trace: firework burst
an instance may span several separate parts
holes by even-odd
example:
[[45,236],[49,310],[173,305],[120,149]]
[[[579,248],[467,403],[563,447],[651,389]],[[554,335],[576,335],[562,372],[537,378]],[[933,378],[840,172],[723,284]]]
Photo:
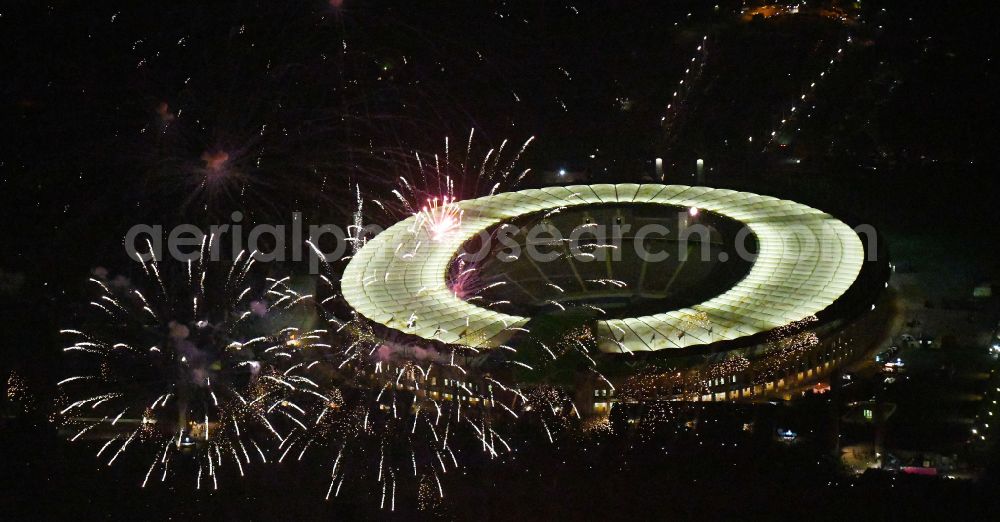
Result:
[[454,197],[445,197],[440,199],[434,198],[428,202],[417,214],[416,227],[425,229],[433,241],[439,241],[460,227],[464,211],[456,203]]
[[254,261],[244,253],[230,266],[216,270],[191,261],[185,266],[162,267],[154,259],[141,265],[150,284],[143,291],[122,276],[111,280],[97,276],[90,279],[97,292],[83,326],[60,331],[69,344],[64,349],[79,372],[60,381],[57,385],[68,398],[58,409],[58,418],[71,441],[92,438],[107,438],[97,455],[110,467],[129,448],[143,447],[146,458],[153,457],[141,485],[155,479],[165,481],[179,455],[197,468],[196,487],[217,487],[220,468],[230,468],[242,475],[247,464],[268,461],[269,447],[283,442],[292,427],[301,424],[298,397],[311,391],[308,383],[282,369],[294,365],[301,352],[318,346],[321,332],[309,328],[311,317],[303,304],[312,298],[289,287],[288,279],[259,278],[253,271]]
[[[479,152],[481,148],[474,138],[476,132],[473,128],[460,151],[453,151],[450,138],[444,138],[444,152],[430,154],[417,152],[398,158],[394,165],[398,172],[394,185],[388,188],[391,197],[372,200],[373,205],[381,210],[384,215],[396,220],[410,216],[433,212],[445,219],[454,220],[453,205],[458,201],[492,194],[515,187],[530,173],[531,169],[519,169],[520,158],[535,138],[530,136],[517,150],[511,147],[506,139],[498,147]],[[431,224],[439,221],[431,218]]]

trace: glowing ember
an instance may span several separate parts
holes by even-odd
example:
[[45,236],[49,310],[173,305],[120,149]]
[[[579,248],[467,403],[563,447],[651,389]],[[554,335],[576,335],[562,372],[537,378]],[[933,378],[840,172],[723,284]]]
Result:
[[201,159],[205,166],[205,169],[209,171],[216,172],[221,170],[229,159],[229,155],[226,151],[216,150],[214,151],[206,151],[201,155]]

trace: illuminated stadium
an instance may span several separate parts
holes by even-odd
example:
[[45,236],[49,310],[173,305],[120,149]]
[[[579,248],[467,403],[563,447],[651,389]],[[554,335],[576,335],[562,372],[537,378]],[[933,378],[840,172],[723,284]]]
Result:
[[[585,336],[597,350],[586,358],[602,367],[601,381],[570,379],[579,396],[610,397],[584,406],[590,412],[606,409],[613,394],[642,398],[683,396],[703,400],[734,399],[785,392],[816,379],[864,352],[864,342],[854,342],[859,324],[874,332],[870,318],[886,270],[870,244],[847,224],[821,211],[792,201],[731,190],[674,185],[623,184],[556,187],[518,191],[454,203],[446,221],[418,215],[397,223],[368,242],[349,262],[343,277],[343,295],[356,312],[390,335],[476,354],[512,353],[528,368],[539,362],[568,336]],[[620,371],[622,360],[631,362],[629,371]],[[636,371],[634,361],[642,361],[642,370]]]

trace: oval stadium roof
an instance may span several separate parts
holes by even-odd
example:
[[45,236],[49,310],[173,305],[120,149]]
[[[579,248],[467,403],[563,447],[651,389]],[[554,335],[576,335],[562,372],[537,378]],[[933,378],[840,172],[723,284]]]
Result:
[[599,345],[607,352],[671,350],[740,338],[767,331],[812,316],[837,300],[853,283],[862,267],[864,252],[860,239],[850,227],[826,213],[795,202],[745,192],[692,186],[648,184],[604,184],[523,190],[459,202],[465,214],[458,229],[434,241],[412,216],[394,225],[365,244],[350,261],[343,274],[342,291],[348,303],[363,317],[392,329],[429,340],[480,348],[499,347],[531,318],[506,314],[464,301],[449,289],[446,279],[450,264],[465,242],[482,231],[522,215],[564,207],[599,204],[655,204],[698,208],[720,214],[745,224],[757,238],[758,254],[747,276],[722,294],[690,307],[639,317],[597,321],[598,335],[615,341]]

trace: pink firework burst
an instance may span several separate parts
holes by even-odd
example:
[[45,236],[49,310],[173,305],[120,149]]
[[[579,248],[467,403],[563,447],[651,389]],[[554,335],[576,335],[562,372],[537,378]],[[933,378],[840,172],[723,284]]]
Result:
[[454,197],[446,196],[440,199],[436,197],[428,201],[427,205],[423,206],[416,216],[419,227],[424,228],[434,241],[440,241],[458,229],[461,224],[464,212],[456,202]]

